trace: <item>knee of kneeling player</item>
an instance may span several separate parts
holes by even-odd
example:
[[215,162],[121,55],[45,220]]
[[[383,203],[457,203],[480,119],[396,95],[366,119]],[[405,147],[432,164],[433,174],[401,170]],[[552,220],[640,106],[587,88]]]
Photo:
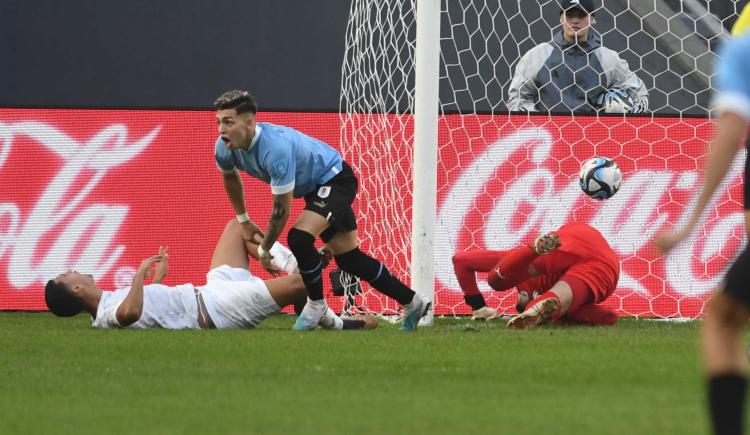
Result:
[[314,248],[315,237],[305,231],[293,228],[288,231],[287,239],[289,246],[290,250],[294,253],[299,252],[301,248],[303,250],[312,247]]
[[456,253],[456,254],[452,256],[452,262],[454,266],[454,268],[458,266],[459,267],[463,265],[468,257],[466,253],[462,252],[460,253]]
[[497,291],[503,291],[508,289],[505,284],[505,280],[500,277],[493,271],[488,276],[487,282],[490,287]]

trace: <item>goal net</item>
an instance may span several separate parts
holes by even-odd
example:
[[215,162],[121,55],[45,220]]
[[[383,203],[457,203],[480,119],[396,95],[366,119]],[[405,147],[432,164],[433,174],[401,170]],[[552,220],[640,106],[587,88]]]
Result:
[[[585,105],[548,107],[538,103],[529,112],[509,111],[513,96],[509,91],[520,60],[536,46],[560,39],[560,3],[556,0],[534,2],[514,0],[443,1],[440,22],[439,106],[434,115],[438,117],[437,212],[434,217],[435,315],[470,314],[455,277],[451,259],[455,253],[473,249],[505,250],[528,242],[568,221],[587,222],[602,232],[622,260],[618,290],[605,302],[623,315],[676,318],[701,316],[710,292],[743,243],[741,166],[736,162],[700,231],[669,257],[659,257],[649,241],[655,233],[682,224],[695,198],[712,128],[710,116],[713,70],[719,48],[744,1],[710,2],[698,0],[596,0],[595,22],[589,32],[589,42],[596,40],[623,60],[648,92],[647,113],[607,113],[591,96],[597,91],[586,81],[592,70],[599,73],[596,84],[615,91],[622,83],[609,83],[616,65],[595,55],[578,55],[569,47],[560,49],[561,56],[573,56],[584,63],[566,70],[573,82],[555,89],[564,104],[568,95],[584,95]],[[417,1],[412,0],[352,0],[346,35],[340,105],[342,151],[359,176],[358,217],[361,245],[407,283],[411,275],[412,203],[421,186],[413,187]],[[580,164],[596,155],[613,158],[624,171],[621,191],[609,201],[597,202],[581,193],[577,180]],[[363,283],[359,306],[378,313],[396,314],[399,306]],[[516,298],[515,292],[491,292],[483,275],[476,277],[489,306],[513,315]],[[564,76],[566,71],[547,69],[549,75]],[[555,96],[541,85],[537,92]],[[638,93],[630,91],[631,103],[636,102]]]

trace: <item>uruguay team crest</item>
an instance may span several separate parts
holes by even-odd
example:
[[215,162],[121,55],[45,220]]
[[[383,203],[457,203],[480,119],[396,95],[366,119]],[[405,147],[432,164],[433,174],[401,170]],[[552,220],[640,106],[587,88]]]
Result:
[[321,186],[318,191],[317,196],[321,198],[326,198],[329,196],[331,189],[331,187],[329,186]]

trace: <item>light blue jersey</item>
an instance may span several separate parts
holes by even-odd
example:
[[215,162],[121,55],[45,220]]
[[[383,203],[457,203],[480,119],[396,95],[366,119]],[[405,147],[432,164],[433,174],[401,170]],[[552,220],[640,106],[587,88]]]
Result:
[[735,38],[724,43],[720,55],[720,60],[717,66],[717,93],[714,100],[714,107],[720,112],[731,112],[742,116],[750,121],[750,35]]
[[221,138],[217,139],[215,146],[215,159],[220,170],[230,172],[237,168],[269,184],[273,194],[278,195],[292,191],[295,198],[303,196],[315,190],[317,186],[327,182],[342,170],[342,158],[339,152],[329,145],[291,128],[267,123],[256,123],[256,133],[248,150],[229,150]]

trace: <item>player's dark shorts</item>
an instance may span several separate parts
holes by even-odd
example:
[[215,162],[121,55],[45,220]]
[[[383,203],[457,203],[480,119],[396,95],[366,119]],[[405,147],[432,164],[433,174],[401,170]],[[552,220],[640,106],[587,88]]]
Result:
[[[742,303],[745,307],[750,308],[750,247],[746,246],[742,252],[731,265],[719,287],[726,293]],[[748,184],[750,176],[750,158],[746,157],[743,188],[744,192],[743,198],[745,211],[750,210],[750,185]],[[746,141],[746,146],[750,153],[750,137]]]
[[746,308],[750,308],[750,247],[746,246],[738,257],[731,265],[719,287],[724,292],[743,304]]
[[338,232],[346,233],[358,229],[352,205],[358,191],[358,181],[352,169],[346,162],[342,162],[342,171],[323,185],[318,185],[315,190],[303,197],[306,203],[305,209],[317,213],[328,220],[331,226],[321,233],[320,238],[327,243]]

